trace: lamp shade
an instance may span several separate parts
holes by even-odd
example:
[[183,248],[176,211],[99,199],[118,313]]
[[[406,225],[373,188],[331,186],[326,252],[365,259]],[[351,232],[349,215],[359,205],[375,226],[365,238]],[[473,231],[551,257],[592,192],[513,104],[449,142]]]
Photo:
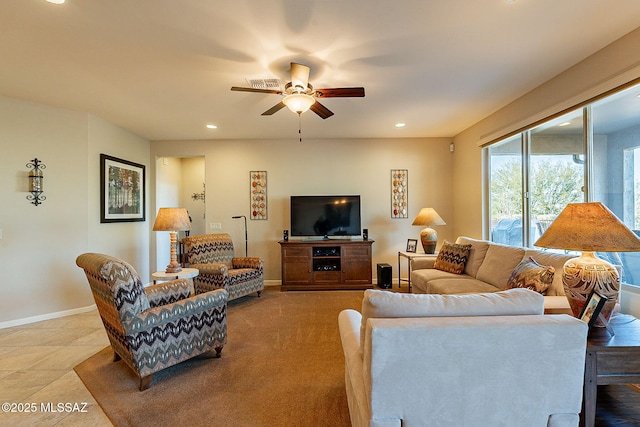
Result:
[[565,208],[538,240],[534,244],[535,246],[568,250],[602,252],[629,252],[640,251],[640,239],[605,206],[599,202],[581,203],[569,204]]
[[445,221],[443,220],[433,208],[422,208],[417,216],[414,220],[412,224],[418,226],[431,226],[446,225]]
[[188,213],[185,208],[160,208],[157,215],[153,228],[154,231],[173,231],[190,230],[191,226]]

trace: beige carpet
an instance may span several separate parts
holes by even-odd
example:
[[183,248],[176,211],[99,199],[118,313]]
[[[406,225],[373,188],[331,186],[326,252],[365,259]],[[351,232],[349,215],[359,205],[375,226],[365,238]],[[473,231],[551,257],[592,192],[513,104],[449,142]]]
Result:
[[168,425],[205,426],[328,426],[337,427],[350,425],[344,382],[344,361],[337,325],[338,312],[347,308],[360,309],[363,291],[332,291],[282,292],[272,289],[265,291],[261,297],[250,296],[228,303],[228,342],[219,358],[196,358],[155,374],[150,388],[142,393],[137,390],[138,380],[122,361],[113,363],[110,346],[76,366],[75,370],[115,426],[151,426]]

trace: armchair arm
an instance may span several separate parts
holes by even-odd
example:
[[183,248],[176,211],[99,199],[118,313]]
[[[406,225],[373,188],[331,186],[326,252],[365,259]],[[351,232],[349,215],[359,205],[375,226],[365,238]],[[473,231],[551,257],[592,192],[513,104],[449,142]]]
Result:
[[233,268],[246,268],[263,269],[264,262],[262,258],[258,257],[233,257],[232,262]]
[[199,275],[207,275],[205,274],[214,275],[221,275],[226,276],[228,271],[228,267],[224,264],[220,263],[212,263],[210,264],[193,264],[189,267],[196,268],[199,270]]
[[155,307],[169,304],[189,297],[193,295],[192,282],[188,279],[178,279],[149,286],[144,289],[151,307]]
[[154,328],[162,328],[166,325],[191,316],[200,314],[214,309],[225,309],[228,298],[228,292],[223,289],[219,289],[197,295],[169,304],[148,309],[138,315],[125,325],[125,331],[126,335],[135,339],[135,334],[144,333]]

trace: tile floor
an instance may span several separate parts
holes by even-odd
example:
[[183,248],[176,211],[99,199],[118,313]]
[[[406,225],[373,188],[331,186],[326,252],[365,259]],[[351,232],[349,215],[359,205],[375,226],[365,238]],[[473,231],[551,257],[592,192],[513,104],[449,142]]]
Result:
[[[109,344],[97,311],[93,310],[89,312],[0,330],[0,402],[3,406],[0,412],[0,426],[113,426],[72,368]],[[69,404],[70,411],[66,409],[65,404]],[[9,411],[5,408],[9,403]]]

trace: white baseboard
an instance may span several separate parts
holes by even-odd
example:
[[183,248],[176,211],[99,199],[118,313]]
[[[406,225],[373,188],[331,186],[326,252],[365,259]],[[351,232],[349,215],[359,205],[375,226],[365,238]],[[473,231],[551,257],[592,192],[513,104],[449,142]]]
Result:
[[0,329],[2,329],[29,324],[52,319],[59,318],[71,315],[79,314],[91,311],[96,309],[96,305],[94,304],[90,306],[67,310],[35,316],[25,318],[2,322],[0,322]]

